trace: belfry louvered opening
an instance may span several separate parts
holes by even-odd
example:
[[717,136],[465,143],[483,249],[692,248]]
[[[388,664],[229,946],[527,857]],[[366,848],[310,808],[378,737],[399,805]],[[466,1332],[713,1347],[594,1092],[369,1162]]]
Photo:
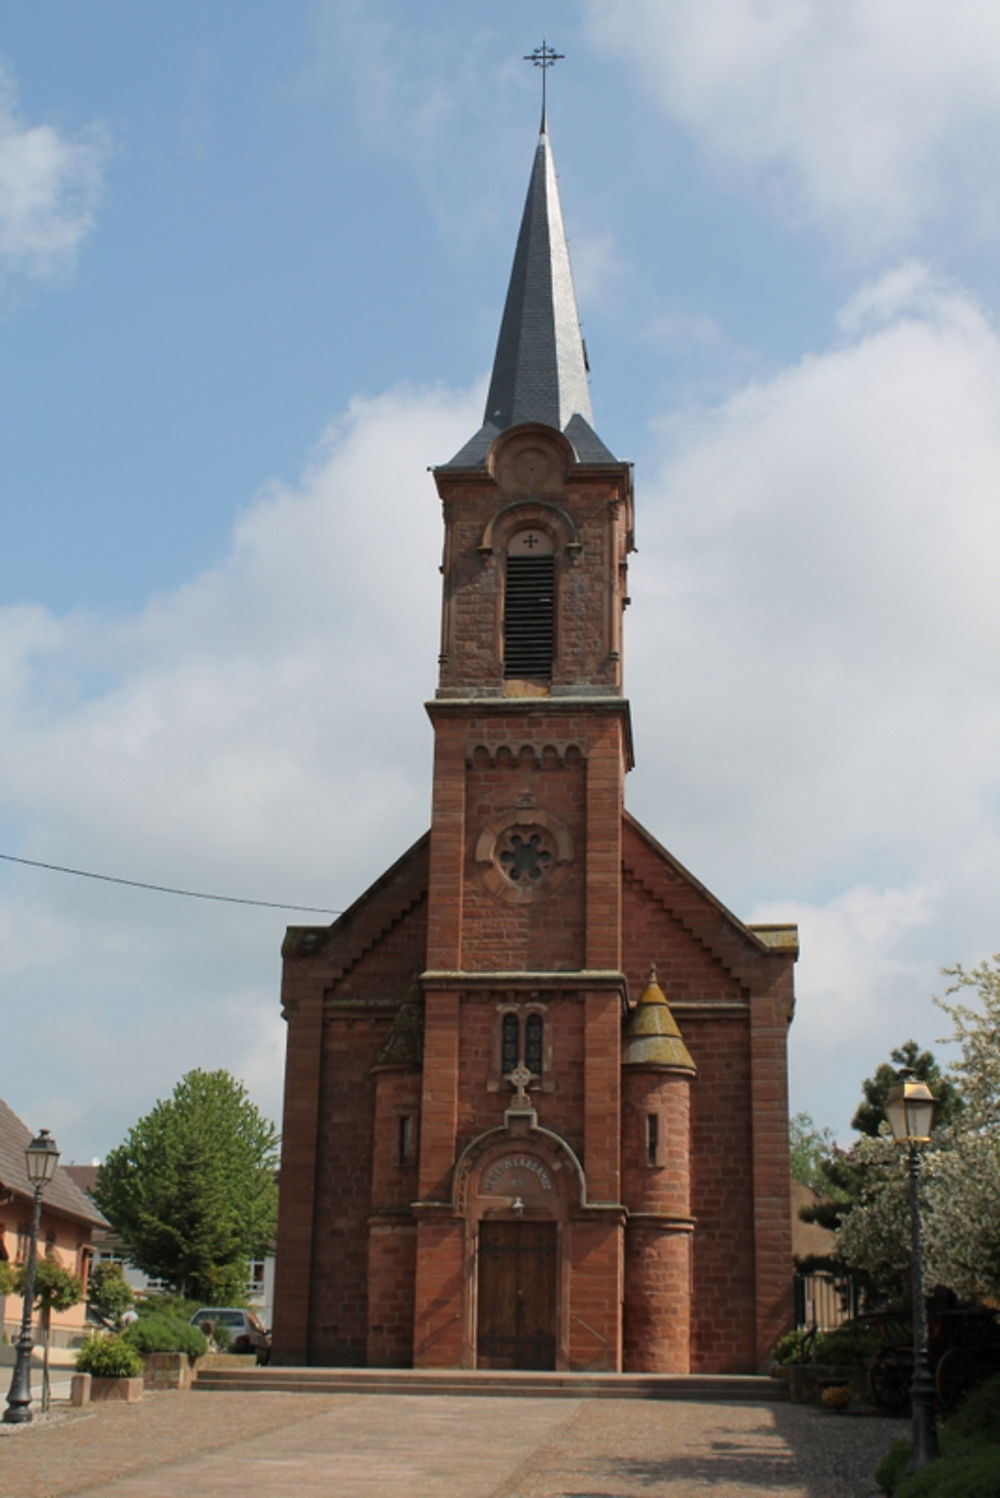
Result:
[[518,533],[512,540],[507,554],[504,624],[504,673],[506,678],[551,679],[555,642],[555,560],[550,538],[537,530]]

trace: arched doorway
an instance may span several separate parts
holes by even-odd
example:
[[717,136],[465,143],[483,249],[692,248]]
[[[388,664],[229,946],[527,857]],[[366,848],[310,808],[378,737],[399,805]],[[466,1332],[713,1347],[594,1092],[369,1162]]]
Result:
[[459,1171],[460,1195],[467,1226],[467,1337],[477,1368],[550,1370],[565,1366],[565,1309],[570,1211],[582,1194],[582,1172],[572,1150],[555,1134],[535,1128],[525,1139],[496,1129],[472,1145]]

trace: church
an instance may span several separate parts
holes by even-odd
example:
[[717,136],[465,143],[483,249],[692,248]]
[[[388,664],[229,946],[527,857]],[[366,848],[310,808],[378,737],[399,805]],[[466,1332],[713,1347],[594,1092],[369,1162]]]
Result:
[[597,435],[549,136],[543,114],[481,428],[433,474],[443,508],[443,586],[438,687],[427,709],[435,741],[430,830],[329,926],[290,927],[282,951],[287,1046],[273,1344],[275,1363],[390,1367],[687,1373],[758,1372],[793,1317],[786,1049],[794,1002],[795,926],[743,924],[624,809],[624,780],[632,764],[631,710],[622,690],[628,556],[633,549],[633,471]]

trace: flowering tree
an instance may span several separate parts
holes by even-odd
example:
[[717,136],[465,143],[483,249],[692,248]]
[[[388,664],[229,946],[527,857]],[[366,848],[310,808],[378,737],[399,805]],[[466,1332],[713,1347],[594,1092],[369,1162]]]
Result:
[[[951,1068],[965,1102],[962,1112],[940,1133],[929,1178],[928,1247],[946,1284],[964,1298],[1000,1299],[1000,959],[1000,954],[968,970],[960,965],[945,971],[952,980],[945,999],[935,1001],[952,1022],[951,1038],[959,1047],[959,1056]],[[954,996],[973,990],[978,1002],[974,1005]]]
[[[964,1299],[1000,1299],[1000,954],[970,970],[959,966],[945,971],[953,982],[938,1005],[953,1023],[952,1039],[960,1048],[959,1058],[948,1068],[963,1103],[924,1146],[922,1176],[927,1284],[945,1286]],[[863,1168],[859,1198],[840,1224],[836,1247],[845,1261],[868,1275],[879,1294],[890,1300],[900,1285],[900,1268],[909,1264],[909,1211],[906,1190],[905,1152],[884,1135],[860,1141],[854,1156]],[[952,996],[973,989],[979,1002],[974,1005]]]

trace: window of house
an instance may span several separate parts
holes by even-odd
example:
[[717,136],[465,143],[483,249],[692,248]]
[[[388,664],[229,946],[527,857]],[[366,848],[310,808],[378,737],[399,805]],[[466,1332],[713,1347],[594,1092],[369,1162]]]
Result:
[[555,645],[555,559],[552,538],[545,532],[535,527],[517,531],[511,538],[507,548],[504,624],[504,673],[506,678],[551,679]]
[[128,1262],[125,1255],[121,1251],[105,1248],[99,1248],[95,1250],[95,1258],[97,1263],[113,1263],[125,1267]]
[[248,1271],[247,1293],[248,1297],[258,1297],[264,1294],[265,1261],[261,1259],[254,1259],[249,1262]]
[[78,1252],[77,1274],[86,1293],[89,1283],[89,1278],[94,1256],[94,1251],[92,1247],[85,1245],[79,1245]]

